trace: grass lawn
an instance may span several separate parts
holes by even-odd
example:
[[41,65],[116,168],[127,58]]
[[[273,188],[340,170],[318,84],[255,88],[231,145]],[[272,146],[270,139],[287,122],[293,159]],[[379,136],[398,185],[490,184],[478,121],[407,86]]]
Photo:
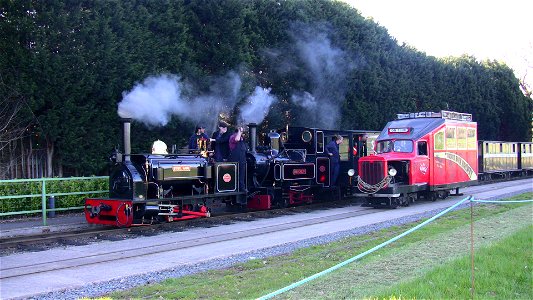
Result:
[[[533,241],[533,225],[527,227],[506,238],[488,247],[484,247],[475,253],[474,299],[533,299],[533,276],[533,259],[532,255]],[[411,298],[441,299],[445,298],[460,299],[470,298],[471,278],[471,256],[465,256],[440,266],[415,279],[394,285],[383,292],[376,295],[378,299],[402,298],[413,299]]]
[[[470,292],[470,210],[451,212],[435,222],[356,262],[277,297],[296,299],[389,298],[389,296],[408,298],[470,298]],[[346,238],[336,242],[298,250],[288,255],[249,261],[224,270],[216,270],[179,278],[169,279],[161,283],[148,285],[107,295],[115,299],[133,298],[212,299],[246,299],[257,298],[326,269],[369,249],[411,228],[413,223],[360,236]],[[505,205],[482,205],[475,207],[476,285],[476,298],[533,298],[531,270],[533,263],[532,227],[533,204],[509,204]],[[511,199],[533,199],[533,193],[527,193]]]

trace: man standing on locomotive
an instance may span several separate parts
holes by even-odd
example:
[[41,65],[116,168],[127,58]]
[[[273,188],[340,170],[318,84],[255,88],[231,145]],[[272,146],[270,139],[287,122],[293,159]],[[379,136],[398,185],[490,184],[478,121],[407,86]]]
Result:
[[[239,190],[243,192],[247,192],[245,181],[246,158],[247,146],[244,140],[242,127],[238,127],[233,134],[229,137],[229,144],[230,154],[228,160],[234,162],[238,162],[239,184]],[[243,199],[245,200],[240,202],[246,202],[246,198]]]
[[214,157],[216,162],[221,162],[226,161],[229,157],[230,153],[230,149],[229,144],[230,134],[227,130],[228,125],[222,121],[218,123],[219,130],[213,133],[211,140],[212,144],[212,150],[214,150]]
[[[205,126],[201,125],[197,125],[196,128],[195,133],[190,137],[188,146],[189,150],[193,150],[206,151],[207,149],[207,142],[209,138],[205,132]],[[195,151],[191,151],[191,153],[193,152]]]
[[336,184],[340,169],[340,160],[339,145],[344,142],[343,141],[343,137],[339,135],[334,135],[331,142],[326,146],[326,152],[330,158],[331,166],[331,172],[330,176],[331,180],[331,186],[335,186]]

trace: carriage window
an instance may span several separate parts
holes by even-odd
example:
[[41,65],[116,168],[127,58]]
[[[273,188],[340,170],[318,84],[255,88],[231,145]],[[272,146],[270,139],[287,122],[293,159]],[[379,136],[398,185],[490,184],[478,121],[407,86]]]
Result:
[[[361,144],[361,148],[360,150],[359,147],[359,137],[357,136],[353,136],[352,141],[352,155],[355,157],[359,154],[364,157],[364,153],[362,152],[366,152],[365,142],[363,141]],[[346,144],[349,141],[345,141]],[[358,152],[361,150],[361,153]]]
[[513,144],[512,151],[512,153],[516,153],[516,144]]
[[500,149],[499,153],[503,153],[503,145],[504,144],[500,143]]
[[419,141],[417,144],[418,151],[418,155],[422,155],[427,156],[428,154],[427,146],[427,142],[425,141]]
[[340,159],[342,161],[347,161],[349,158],[349,154],[350,144],[347,136],[342,136],[344,140],[344,142],[343,143],[339,145],[339,149]]

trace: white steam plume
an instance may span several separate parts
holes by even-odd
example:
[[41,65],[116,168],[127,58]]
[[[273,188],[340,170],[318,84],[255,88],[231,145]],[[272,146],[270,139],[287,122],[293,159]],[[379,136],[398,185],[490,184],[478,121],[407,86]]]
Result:
[[257,85],[253,93],[253,94],[248,97],[246,104],[240,107],[240,115],[239,120],[245,123],[245,124],[252,123],[260,124],[264,119],[267,115],[271,105],[278,100],[276,97],[270,94],[271,88],[263,88]]
[[168,123],[172,115],[179,111],[182,104],[181,95],[182,90],[179,83],[180,79],[178,76],[165,74],[158,77],[148,77],[141,83],[136,84],[132,90],[128,92],[122,92],[123,99],[118,106],[118,113],[121,118],[132,118],[142,122],[150,126],[163,126]]
[[170,74],[148,77],[142,83],[136,84],[131,91],[123,93],[123,99],[118,106],[118,115],[125,118],[132,118],[149,126],[165,126],[171,120],[172,116],[211,128],[215,128],[220,113],[229,112],[235,107],[242,83],[239,75],[234,72],[230,72],[224,76],[210,79],[211,85],[208,93],[198,95],[191,86],[184,83],[179,76]]

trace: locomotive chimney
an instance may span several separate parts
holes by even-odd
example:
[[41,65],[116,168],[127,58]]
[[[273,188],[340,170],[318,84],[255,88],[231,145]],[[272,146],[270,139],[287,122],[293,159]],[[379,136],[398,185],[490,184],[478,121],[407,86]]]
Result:
[[254,153],[256,152],[257,140],[257,124],[255,123],[250,123],[249,125],[248,123],[250,138],[250,144],[251,152]]
[[130,161],[131,149],[131,119],[129,118],[124,118],[122,119],[123,125],[123,129],[124,149],[124,157],[125,161]]

